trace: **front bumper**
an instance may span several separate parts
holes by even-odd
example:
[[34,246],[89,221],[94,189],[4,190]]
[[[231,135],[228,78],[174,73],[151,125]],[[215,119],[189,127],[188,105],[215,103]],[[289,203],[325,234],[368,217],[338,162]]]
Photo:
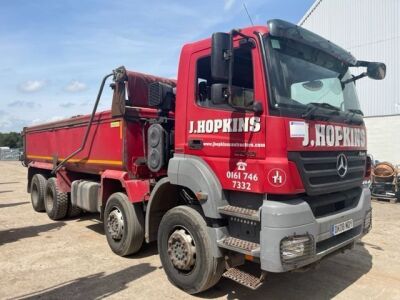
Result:
[[[358,204],[354,208],[334,214],[319,218],[315,218],[308,203],[301,199],[295,199],[287,201],[280,201],[264,200],[261,211],[260,261],[261,263],[261,269],[270,272],[283,272],[288,271],[302,267],[317,261],[327,255],[347,247],[360,238],[367,232],[368,228],[364,228],[364,222],[367,214],[371,209],[371,196],[368,188],[363,188]],[[304,235],[310,236],[312,244],[312,253],[302,259],[298,259],[290,263],[282,261],[281,254],[281,240],[293,236],[302,236]],[[353,219],[353,228],[350,230],[335,236],[332,234],[332,225],[349,220]]]

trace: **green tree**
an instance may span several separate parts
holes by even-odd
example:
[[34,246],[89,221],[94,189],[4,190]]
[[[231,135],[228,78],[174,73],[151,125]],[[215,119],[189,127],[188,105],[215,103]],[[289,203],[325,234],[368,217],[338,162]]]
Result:
[[22,148],[22,137],[19,133],[15,132],[12,132],[8,133],[0,133],[0,147],[20,148]]

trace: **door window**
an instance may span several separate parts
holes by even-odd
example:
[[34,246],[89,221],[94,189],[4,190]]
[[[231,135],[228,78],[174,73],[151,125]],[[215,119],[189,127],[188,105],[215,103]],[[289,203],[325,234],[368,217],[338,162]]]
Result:
[[[252,52],[250,47],[242,47],[234,49],[234,62],[232,84],[232,103],[236,108],[251,109],[254,101],[254,90],[253,67]],[[211,92],[214,84],[222,85],[218,82],[214,82],[211,76],[211,56],[205,56],[197,59],[197,77],[196,100],[199,105],[205,107],[213,107],[211,108],[234,110],[234,108],[228,104],[228,98],[225,102],[220,99],[213,99],[212,92]],[[227,92],[228,87],[228,83],[221,83]]]

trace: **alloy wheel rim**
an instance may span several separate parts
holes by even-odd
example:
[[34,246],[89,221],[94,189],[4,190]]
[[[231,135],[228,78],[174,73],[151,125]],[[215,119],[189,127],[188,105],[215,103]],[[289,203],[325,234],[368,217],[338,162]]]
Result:
[[107,228],[110,235],[114,240],[120,240],[123,238],[124,234],[124,220],[123,215],[119,208],[115,207],[113,207],[107,219]]
[[170,259],[174,267],[182,271],[190,271],[194,268],[196,261],[196,246],[194,240],[189,231],[183,228],[178,228],[174,231],[173,231],[168,240],[168,246],[167,251]]

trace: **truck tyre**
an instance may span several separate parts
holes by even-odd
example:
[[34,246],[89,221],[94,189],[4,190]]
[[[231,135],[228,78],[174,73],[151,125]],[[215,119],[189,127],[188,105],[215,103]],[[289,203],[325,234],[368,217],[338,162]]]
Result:
[[68,204],[67,217],[70,218],[74,218],[80,216],[82,213],[82,209],[78,207],[72,205],[71,201],[69,199]]
[[34,210],[38,212],[42,212],[45,211],[44,196],[45,198],[45,190],[47,182],[46,178],[41,174],[35,174],[32,179],[31,184],[30,190],[31,192],[31,202]]
[[158,230],[158,249],[162,265],[170,281],[175,285],[190,294],[198,293],[208,289],[215,285],[219,280],[224,270],[224,263],[223,258],[216,258],[211,255],[211,241],[207,231],[207,226],[205,221],[199,212],[192,208],[187,206],[178,206],[168,211],[163,217]]
[[58,220],[63,218],[66,216],[68,208],[68,194],[59,191],[57,184],[56,178],[52,177],[53,178],[48,179],[46,187],[45,198],[45,208],[48,215],[50,219],[54,220]]
[[104,229],[108,243],[113,252],[121,256],[126,256],[138,252],[143,244],[144,238],[144,218],[143,211],[140,205],[131,203],[125,193],[118,192],[111,195],[107,201],[104,213]]

